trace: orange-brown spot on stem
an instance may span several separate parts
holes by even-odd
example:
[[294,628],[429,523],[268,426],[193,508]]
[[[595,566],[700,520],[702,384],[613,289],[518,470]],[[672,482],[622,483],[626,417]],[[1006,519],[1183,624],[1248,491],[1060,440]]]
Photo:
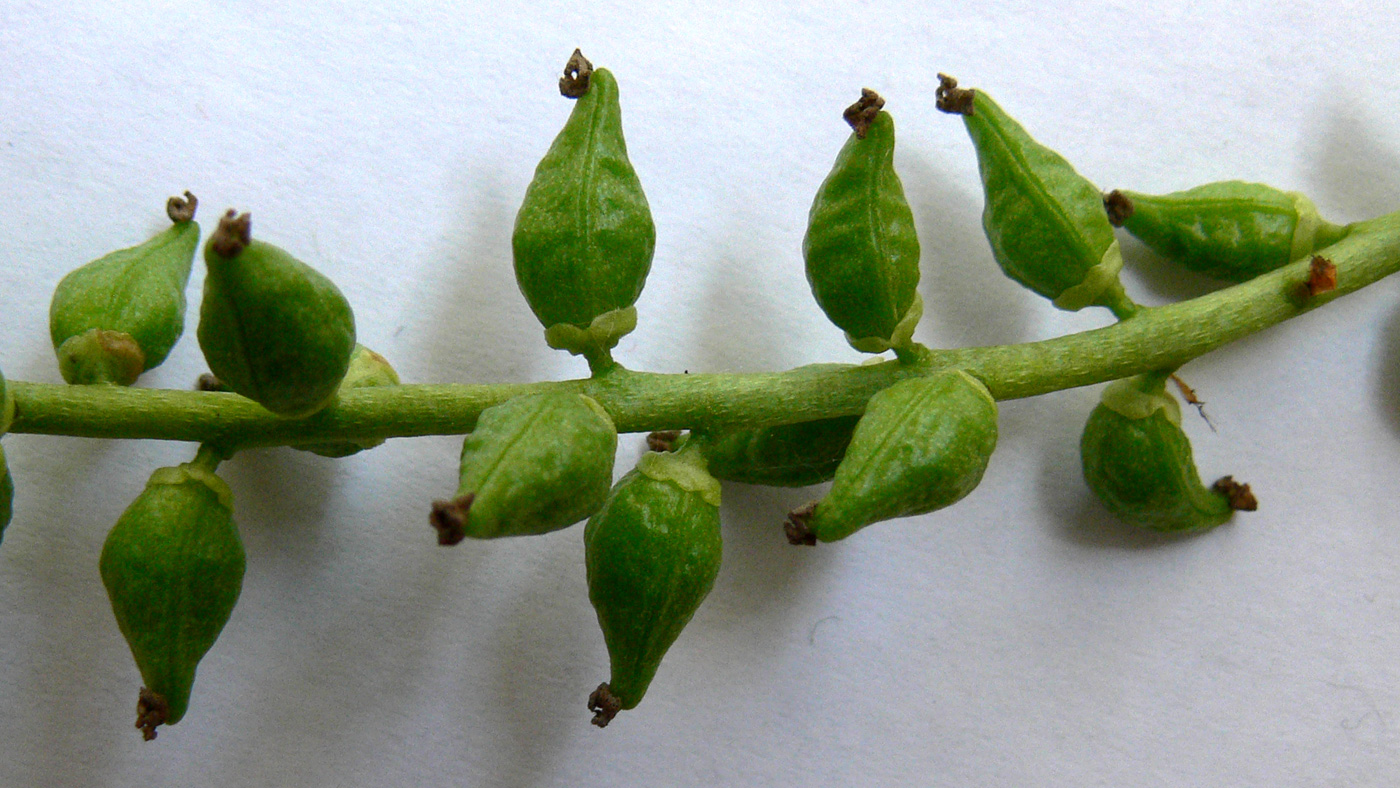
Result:
[[649,433],[645,440],[650,451],[661,453],[673,452],[682,434],[681,430],[662,430]]
[[1337,283],[1336,275],[1337,271],[1335,264],[1321,255],[1316,255],[1311,259],[1308,278],[1304,284],[1308,296],[1313,297],[1336,289]]

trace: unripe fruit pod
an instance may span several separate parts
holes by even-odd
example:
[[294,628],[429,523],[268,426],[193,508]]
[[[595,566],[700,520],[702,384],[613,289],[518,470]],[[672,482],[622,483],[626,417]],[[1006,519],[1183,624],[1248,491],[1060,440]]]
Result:
[[568,392],[557,392],[517,397],[482,411],[474,431],[465,438],[461,458],[459,491],[455,500],[435,502],[431,520],[442,544],[455,544],[465,537],[482,538],[542,534],[570,526],[599,510],[609,493],[617,442],[616,428],[604,409],[588,396]]
[[1349,228],[1323,221],[1312,201],[1298,192],[1286,192],[1263,184],[1234,181],[1210,183],[1189,190],[1162,195],[1150,195],[1117,189],[1105,198],[1109,216],[1155,252],[1191,270],[1231,282],[1245,281],[1304,257],[1345,237]]
[[76,384],[101,383],[132,384],[142,372],[160,365],[183,333],[186,305],[185,292],[201,230],[193,219],[197,200],[186,191],[186,199],[171,198],[166,209],[175,224],[143,244],[111,253],[70,272],[56,287],[50,309],[50,333],[65,381]]
[[1118,311],[1131,308],[1118,278],[1122,265],[1121,250],[1104,211],[1102,193],[1057,153],[1036,141],[982,91],[956,88],[956,81],[940,74],[939,109],[961,115],[976,150],[985,194],[983,225],[997,263],[1008,277],[1050,300],[1058,308],[1073,311],[1092,305],[1108,306]]
[[584,535],[589,596],[595,608],[610,656],[611,678],[589,697],[595,725],[604,726],[621,710],[634,708],[642,699],[662,659],[713,586],[720,565],[719,483],[705,471],[703,459],[694,451],[673,454],[649,453],[615,486],[601,509],[588,522]]
[[882,352],[893,347],[908,347],[923,307],[918,292],[920,248],[911,211],[893,164],[895,137],[892,116],[880,111],[851,134],[814,199],[803,244],[806,274],[815,299],[832,322],[844,331],[851,346],[866,352]]
[[844,456],[860,417],[845,416],[786,425],[736,430],[720,434],[708,440],[704,449],[710,472],[717,479],[759,485],[790,487],[808,486],[831,480]]
[[949,370],[897,383],[871,397],[826,497],[811,506],[791,514],[785,531],[794,545],[841,540],[867,525],[885,520],[930,512],[951,505],[969,494],[980,481],[997,441],[997,405],[984,385],[962,370]]
[[1227,477],[1208,489],[1201,481],[1194,462],[1191,446],[1180,425],[1180,405],[1165,391],[1165,374],[1149,374],[1109,384],[1085,425],[1080,446],[1084,478],[1095,495],[1118,519],[1156,531],[1179,534],[1208,530],[1229,520],[1235,509],[1253,509],[1255,505],[1247,485],[1240,485]]
[[515,271],[519,288],[545,329],[549,345],[579,354],[609,349],[636,325],[634,304],[641,292],[651,264],[656,232],[641,184],[629,161],[622,130],[617,82],[607,69],[598,69],[585,76],[588,86],[576,103],[569,119],[536,169],[516,219],[512,241]]
[[[0,445],[0,539],[3,539],[3,534],[12,517],[14,488],[5,457],[3,445]],[[4,436],[12,422],[14,409],[13,399],[2,372],[0,372],[0,437]]]
[[102,551],[100,569],[118,625],[129,644],[145,685],[140,696],[137,725],[148,740],[154,738],[156,725],[177,723],[185,714],[198,663],[213,644],[229,618],[240,593],[246,563],[244,550],[232,518],[231,493],[226,484],[204,466],[188,464],[156,470],[142,494],[131,504],[108,535]]
[[355,343],[354,316],[346,299],[330,280],[278,247],[250,238],[250,218],[230,210],[206,245],[204,254],[208,269],[198,331],[199,342],[211,372],[232,391],[254,400],[278,415],[297,417],[309,415],[331,403],[346,372]]
[[[400,380],[396,372],[383,356],[362,345],[356,344],[346,373],[338,389],[338,394],[360,388],[400,385]],[[314,444],[296,447],[325,457],[343,458],[383,444],[383,439],[369,441]]]

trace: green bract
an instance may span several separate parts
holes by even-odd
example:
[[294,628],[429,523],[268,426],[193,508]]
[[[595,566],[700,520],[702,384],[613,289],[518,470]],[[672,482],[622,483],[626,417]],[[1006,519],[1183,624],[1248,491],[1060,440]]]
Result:
[[[356,344],[352,353],[348,369],[338,389],[338,394],[359,388],[400,385],[400,379],[385,357],[362,345]],[[315,444],[298,447],[325,457],[342,458],[381,445],[384,441],[380,439],[370,441]]]
[[276,246],[251,239],[249,217],[229,211],[204,249],[208,269],[198,331],[199,342],[212,373],[231,390],[256,401],[281,416],[306,416],[330,403],[346,373],[355,343],[354,319],[349,303],[330,280]]
[[848,342],[860,351],[871,352],[908,347],[923,307],[918,292],[920,248],[911,211],[892,163],[895,143],[894,123],[889,113],[881,111],[851,134],[814,199],[803,244],[807,278],[816,300],[832,322],[845,331]]
[[160,365],[183,332],[186,305],[185,292],[200,234],[199,226],[193,220],[197,200],[187,192],[185,200],[171,198],[166,209],[175,224],[144,244],[110,253],[67,274],[56,287],[50,309],[50,333],[64,380],[76,384],[99,383],[132,384],[143,371]]
[[1242,282],[1306,256],[1343,238],[1350,229],[1323,221],[1311,200],[1296,192],[1287,192],[1262,184],[1233,181],[1206,184],[1186,191],[1162,195],[1152,195],[1120,190],[1110,193],[1105,200],[1110,216],[1155,252],[1192,270],[1232,282]]
[[706,472],[698,453],[684,450],[675,454],[648,453],[613,489],[602,508],[589,520],[584,533],[588,587],[610,656],[611,678],[588,699],[596,725],[605,726],[619,710],[634,708],[641,701],[663,657],[712,587],[720,565],[719,483]]
[[605,351],[636,326],[634,304],[642,290],[651,262],[656,234],[645,195],[629,160],[622,131],[617,82],[605,68],[583,74],[588,83],[565,125],[538,166],[516,219],[512,241],[517,281],[532,310],[545,327],[549,344],[578,354]]
[[608,496],[617,444],[616,427],[601,406],[589,397],[575,393],[559,392],[514,398],[483,411],[473,432],[466,437],[461,456],[461,483],[455,500],[435,502],[431,520],[442,544],[455,544],[467,536],[478,538],[539,534],[564,528],[596,512]]
[[1184,533],[1209,529],[1228,521],[1236,508],[1254,508],[1247,485],[1237,485],[1228,476],[1211,489],[1201,483],[1188,439],[1180,426],[1180,410],[1176,400],[1166,392],[1164,374],[1149,374],[1109,384],[1086,423],[1080,445],[1084,477],[1091,490],[1115,516],[1127,522],[1161,532]]
[[811,507],[792,513],[786,530],[794,545],[839,540],[874,522],[935,511],[962,499],[980,482],[997,440],[997,405],[982,382],[960,370],[947,370],[930,376],[903,381],[872,396],[837,471],[829,494]]
[[734,430],[712,437],[704,447],[710,473],[717,479],[760,485],[791,487],[814,485],[831,479],[843,457],[860,416],[846,416],[779,426]]
[[118,624],[131,649],[145,685],[140,694],[137,725],[148,740],[154,738],[156,725],[177,723],[186,712],[198,662],[211,647],[230,616],[240,593],[245,567],[244,550],[232,519],[230,490],[208,468],[187,464],[155,471],[143,493],[125,511],[107,537],[100,559],[100,571]]
[[983,92],[956,88],[956,81],[940,74],[939,109],[961,115],[976,149],[985,195],[983,226],[997,262],[1007,276],[1051,301],[1059,308],[1073,311],[1092,305],[1108,306],[1118,312],[1131,310],[1118,278],[1122,265],[1121,250],[1104,211],[1102,193],[1056,152],[1040,144]]

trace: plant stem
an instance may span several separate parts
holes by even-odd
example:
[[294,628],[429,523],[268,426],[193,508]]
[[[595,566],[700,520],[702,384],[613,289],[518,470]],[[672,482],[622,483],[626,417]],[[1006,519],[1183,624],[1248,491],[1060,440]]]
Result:
[[1400,216],[1399,212],[1356,225],[1347,237],[1323,252],[1337,268],[1337,289],[1308,298],[1298,292],[1310,273],[1306,258],[1245,283],[1165,307],[1139,308],[1132,318],[1112,326],[1048,340],[1015,345],[926,351],[916,360],[868,365],[814,365],[781,373],[676,375],[636,372],[619,367],[598,378],[528,384],[462,385],[410,385],[358,389],[343,394],[336,404],[306,419],[284,419],[239,396],[227,393],[10,382],[16,406],[11,432],[110,438],[148,438],[212,443],[228,451],[260,446],[467,433],[483,409],[520,394],[556,389],[584,392],[603,405],[622,432],[771,425],[860,413],[871,395],[897,381],[948,367],[961,367],[983,380],[996,399],[1013,399],[1112,380],[1152,370],[1174,369],[1210,350],[1311,310],[1400,270]]

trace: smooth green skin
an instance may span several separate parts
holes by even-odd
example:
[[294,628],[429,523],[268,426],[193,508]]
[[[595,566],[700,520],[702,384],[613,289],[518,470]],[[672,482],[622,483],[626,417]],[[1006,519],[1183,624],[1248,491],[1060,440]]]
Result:
[[[1193,189],[1162,195],[1150,195],[1120,190],[1133,204],[1133,212],[1122,226],[1158,254],[1189,269],[1226,281],[1243,282],[1295,260],[1293,239],[1299,216],[1294,195],[1266,185],[1235,180],[1202,185]],[[1346,229],[1323,221],[1312,244],[1300,252],[1307,255],[1344,237]]]
[[232,390],[255,401],[276,414],[291,417],[307,416],[332,402],[346,373],[355,344],[354,317],[347,300],[330,280],[280,248],[254,239],[246,248],[232,258],[220,257],[207,243],[204,254],[208,268],[197,336],[211,372]]
[[50,309],[50,333],[65,380],[74,384],[116,382],[109,372],[113,366],[93,357],[105,351],[100,343],[80,341],[82,336],[95,329],[129,334],[144,354],[144,369],[151,369],[162,363],[183,332],[186,306],[185,293],[201,231],[196,221],[178,222],[145,243],[108,254],[67,274],[56,287]]
[[[0,541],[12,517],[14,488],[5,457],[3,446],[0,446]],[[8,430],[13,417],[14,403],[2,372],[0,372],[0,437],[3,437]]]
[[710,473],[719,479],[757,485],[799,487],[818,484],[832,479],[852,439],[860,416],[846,416],[795,424],[730,431],[713,438],[704,447]]
[[893,118],[886,112],[879,112],[863,140],[852,133],[838,155],[833,168],[819,188],[811,208],[803,248],[807,279],[817,302],[831,321],[854,339],[877,338],[888,341],[913,302],[919,278],[920,248],[912,213],[893,165],[895,138]]
[[609,653],[611,668],[609,688],[624,709],[632,709],[641,701],[664,656],[714,585],[721,559],[719,507],[707,501],[700,492],[687,490],[675,481],[654,478],[636,469],[623,477],[585,528],[586,566],[590,600],[594,605]]
[[982,224],[998,264],[1007,276],[1051,301],[1060,297],[1065,291],[1084,282],[1089,270],[1100,263],[1116,237],[1104,211],[1102,193],[1057,153],[1037,142],[981,90],[975,92],[973,114],[962,116],[975,147],[986,199]]
[[632,305],[640,295],[651,264],[655,240],[655,228],[641,184],[628,159],[622,128],[616,80],[605,68],[593,71],[588,92],[577,100],[569,119],[536,169],[517,216],[512,241],[517,282],[531,308],[546,329],[562,322],[586,329],[599,315]]
[[1143,418],[1131,418],[1100,403],[1092,412],[1085,426],[1080,446],[1084,477],[1089,487],[1110,512],[1121,520],[1160,532],[1191,533],[1213,528],[1229,520],[1233,513],[1226,496],[1203,485],[1196,469],[1190,444],[1181,428],[1160,409]]
[[211,474],[183,466],[156,471],[143,493],[125,511],[107,537],[100,559],[100,571],[118,624],[131,649],[146,687],[163,696],[170,706],[166,724],[176,724],[186,712],[198,662],[211,647],[230,616],[240,592],[246,564],[244,549],[232,519],[228,487]]
[[7,464],[3,446],[0,446],[0,540],[3,540],[4,531],[12,519],[13,509],[14,486]]
[[[359,388],[400,385],[400,378],[384,356],[360,344],[356,344],[345,376],[338,389],[338,395]],[[297,447],[325,457],[342,458],[382,445],[383,438],[359,442],[326,443]]]
[[841,540],[870,524],[884,520],[926,513],[951,505],[969,494],[979,484],[997,441],[997,406],[982,384],[961,371],[949,370],[927,377],[900,382],[872,396],[836,474],[830,493],[817,504],[806,527],[822,542]]
[[608,496],[617,444],[617,430],[600,405],[583,395],[561,392],[515,398],[483,411],[475,430],[465,438],[461,458],[461,480],[458,495],[474,494],[464,531],[467,536],[481,538],[541,534],[567,527],[598,511]]

